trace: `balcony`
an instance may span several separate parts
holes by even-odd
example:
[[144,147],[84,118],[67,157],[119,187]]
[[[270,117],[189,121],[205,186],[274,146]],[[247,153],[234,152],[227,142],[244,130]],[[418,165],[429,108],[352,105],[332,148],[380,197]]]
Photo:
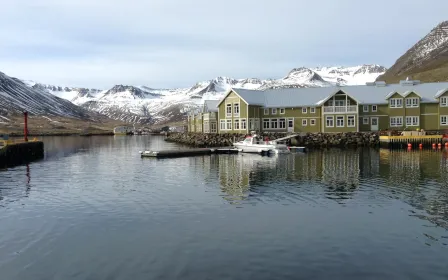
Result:
[[337,114],[342,113],[356,113],[357,111],[357,105],[353,105],[349,106],[324,106],[324,114],[329,114],[333,113]]

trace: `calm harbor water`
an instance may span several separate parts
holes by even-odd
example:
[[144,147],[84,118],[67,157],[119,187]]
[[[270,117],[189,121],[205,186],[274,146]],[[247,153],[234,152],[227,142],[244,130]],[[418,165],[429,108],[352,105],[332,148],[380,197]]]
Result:
[[440,151],[391,152],[371,149],[314,151],[309,153],[269,157],[254,155],[218,155],[171,159],[141,159],[137,151],[145,149],[179,148],[177,144],[165,143],[160,136],[125,136],[121,137],[45,137],[46,155],[44,160],[0,171],[0,279],[10,280],[69,279],[321,279],[448,279],[448,153]]

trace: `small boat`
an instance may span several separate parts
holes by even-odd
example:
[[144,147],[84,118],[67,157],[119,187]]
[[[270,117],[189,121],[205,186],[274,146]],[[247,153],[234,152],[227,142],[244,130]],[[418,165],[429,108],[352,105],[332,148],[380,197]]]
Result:
[[267,140],[263,141],[258,135],[254,134],[255,135],[248,136],[242,141],[237,142],[232,145],[239,150],[244,153],[263,153],[276,154],[291,153],[287,145],[278,143],[276,140],[271,141]]

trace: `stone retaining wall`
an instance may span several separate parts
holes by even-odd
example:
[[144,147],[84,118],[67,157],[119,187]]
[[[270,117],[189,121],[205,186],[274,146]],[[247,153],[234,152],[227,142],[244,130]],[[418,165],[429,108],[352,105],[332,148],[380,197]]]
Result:
[[[303,133],[296,137],[289,140],[288,144],[292,146],[319,147],[337,147],[360,146],[375,146],[379,145],[379,138],[378,133],[372,132],[355,132],[351,133]],[[191,133],[169,133],[167,136],[166,141],[179,143],[195,147],[220,147],[231,146],[234,142],[243,140],[246,134],[213,134]],[[266,132],[260,134],[264,137],[267,136],[271,140],[273,140],[287,136],[287,133],[270,133]]]

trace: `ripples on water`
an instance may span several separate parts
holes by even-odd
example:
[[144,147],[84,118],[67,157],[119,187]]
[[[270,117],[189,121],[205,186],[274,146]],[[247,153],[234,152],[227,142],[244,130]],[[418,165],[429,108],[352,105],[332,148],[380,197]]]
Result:
[[374,149],[313,151],[309,153],[271,157],[255,155],[218,155],[171,159],[140,159],[138,150],[151,149],[179,148],[176,144],[165,143],[161,137],[50,137],[45,139],[46,159],[0,172],[0,279],[304,279],[448,279],[448,169],[447,152],[437,151],[392,152]]

